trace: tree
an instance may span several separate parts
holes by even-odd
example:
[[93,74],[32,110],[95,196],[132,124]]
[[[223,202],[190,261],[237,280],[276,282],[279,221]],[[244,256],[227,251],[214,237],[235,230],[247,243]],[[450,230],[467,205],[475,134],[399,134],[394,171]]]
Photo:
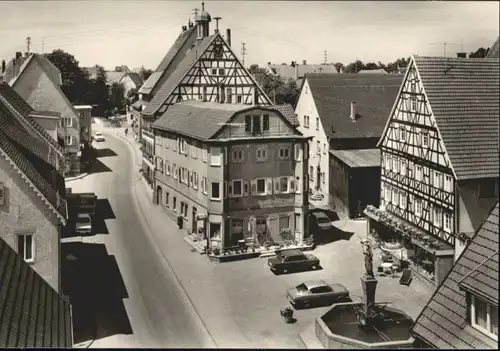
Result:
[[392,73],[396,73],[400,71],[400,69],[402,69],[406,68],[410,61],[410,57],[406,58],[400,58],[395,61],[391,63],[388,63],[386,68],[387,72]]
[[139,73],[143,81],[145,81],[150,77],[153,72],[151,69],[146,69],[143,67],[141,67],[141,69]]
[[126,107],[126,103],[124,93],[125,89],[123,85],[123,84],[116,82],[111,85],[110,92],[110,107],[113,111],[114,112],[120,112],[124,111]]
[[372,70],[380,68],[379,65],[373,62],[368,62],[370,63],[365,64],[363,68],[363,69],[368,70]]
[[131,88],[127,93],[127,98],[131,103],[135,102],[138,98],[138,90],[134,88]]
[[338,73],[341,73],[345,68],[344,64],[340,62],[338,62],[334,64],[335,67]]
[[488,53],[490,49],[491,48],[484,49],[486,48],[480,47],[476,52],[472,52],[467,56],[470,58],[485,58]]
[[110,99],[109,94],[109,90],[107,84],[107,75],[105,69],[101,66],[97,65],[97,74],[95,79],[91,81],[91,103],[94,107],[93,111],[92,111],[94,115],[103,116],[109,116],[111,113]]
[[364,64],[363,63],[361,60],[356,60],[356,61],[349,64],[345,67],[345,72],[348,73],[357,73],[364,68]]
[[90,86],[89,74],[80,67],[79,68],[79,63],[74,56],[59,49],[55,49],[50,53],[46,53],[45,56],[53,65],[59,69],[62,79],[62,84],[61,89],[68,99],[73,104],[89,104],[90,97],[89,84]]

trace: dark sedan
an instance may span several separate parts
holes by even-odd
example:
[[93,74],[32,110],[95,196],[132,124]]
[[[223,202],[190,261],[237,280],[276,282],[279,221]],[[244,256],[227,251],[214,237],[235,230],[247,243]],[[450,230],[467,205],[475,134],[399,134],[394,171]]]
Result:
[[299,308],[303,308],[317,306],[327,306],[339,302],[350,301],[349,291],[342,284],[328,284],[321,280],[312,280],[303,283],[287,291],[287,298],[294,307]]

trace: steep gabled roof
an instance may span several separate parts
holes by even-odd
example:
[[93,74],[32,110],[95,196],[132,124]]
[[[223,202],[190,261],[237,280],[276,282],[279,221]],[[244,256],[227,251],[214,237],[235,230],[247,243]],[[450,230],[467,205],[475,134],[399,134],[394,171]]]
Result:
[[140,94],[150,94],[156,86],[161,77],[164,73],[171,65],[174,61],[174,57],[185,55],[187,52],[195,42],[197,37],[196,24],[192,27],[181,33],[167,53],[160,63],[156,70],[151,75],[146,81],[143,85],[139,91]]
[[457,261],[448,275],[436,291],[415,322],[412,332],[417,336],[436,348],[448,349],[452,348],[477,349],[497,348],[497,342],[491,341],[485,335],[468,325],[468,309],[465,291],[471,291],[477,296],[498,306],[499,242],[499,207],[498,202],[490,214],[476,233]]
[[496,58],[498,59],[500,57],[499,52],[499,39],[500,37],[497,37],[496,41],[493,44],[488,52],[486,56],[486,58]]
[[145,115],[154,115],[174,91],[175,89],[187,73],[197,61],[199,57],[219,34],[217,33],[209,36],[197,42],[195,46],[191,50],[187,52],[182,60],[173,71],[171,71],[167,80],[160,86],[152,99],[145,108],[142,113]]
[[110,71],[106,71],[107,83],[109,85],[111,85],[115,83],[118,83],[126,73],[122,72]]
[[493,177],[499,177],[499,100],[500,96],[499,81],[500,66],[498,59],[488,59],[429,57],[422,57],[414,56],[414,61],[432,112],[454,171],[459,180]]
[[[375,73],[371,74],[307,74],[306,78],[322,124],[328,138],[355,138],[380,137],[390,113],[403,79],[403,75],[396,74],[392,75],[386,74]],[[354,123],[350,117],[351,111],[351,102],[355,102],[357,119]]]
[[0,309],[2,313],[0,320],[0,348],[69,348],[73,346],[71,314],[71,307],[69,302],[60,295],[20,256],[0,236]]
[[65,224],[67,216],[67,212],[65,196],[65,184],[64,179],[60,173],[52,165],[48,163],[48,155],[50,148],[45,142],[31,135],[24,128],[13,115],[11,110],[0,100],[0,150],[3,157],[20,173],[22,177]]
[[273,105],[268,107],[279,112],[295,127],[299,126],[300,124],[297,118],[297,114],[295,112],[293,108],[290,104],[284,104],[280,105]]
[[17,58],[13,58],[6,63],[5,73],[4,71],[3,76],[4,81],[8,83],[18,75],[21,69],[21,68],[24,64],[30,57],[30,56],[25,54],[25,55]]
[[35,110],[11,87],[5,83],[0,83],[0,100],[4,102],[11,112],[15,119],[22,123],[24,127],[29,129],[40,138],[51,146],[59,155],[63,155],[64,149],[58,144],[54,140],[34,119],[29,116]]
[[124,77],[123,75],[122,79],[127,76],[129,77],[136,86],[136,87],[140,87],[142,84],[142,80],[139,74],[135,72],[128,72]]

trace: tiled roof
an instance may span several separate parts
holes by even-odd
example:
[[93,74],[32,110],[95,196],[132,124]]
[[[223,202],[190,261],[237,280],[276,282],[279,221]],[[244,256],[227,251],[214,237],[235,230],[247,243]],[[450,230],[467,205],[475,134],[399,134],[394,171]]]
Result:
[[465,291],[460,288],[460,283],[465,284],[472,282],[478,285],[474,288],[482,297],[486,295],[498,305],[498,263],[499,229],[498,224],[499,208],[497,203],[495,207],[459,258],[446,278],[436,291],[415,322],[412,332],[417,336],[436,348],[448,349],[452,348],[457,349],[461,348],[468,349],[474,348],[479,349],[497,348],[498,344],[470,326],[467,321],[467,303]]
[[125,74],[124,72],[106,71],[107,83],[108,85],[112,85],[114,83],[118,83],[124,75]]
[[460,180],[499,176],[499,97],[499,78],[500,68],[498,59],[449,58],[435,57],[422,57],[414,56],[414,60],[432,111],[456,176]]
[[222,128],[224,124],[228,122],[236,112],[251,108],[253,106],[238,104],[222,104],[210,102],[203,102],[191,100],[189,101],[181,102],[173,105],[157,120],[153,123],[152,127],[156,129],[172,131],[199,139],[207,140],[213,136]]
[[170,67],[176,56],[181,55],[185,55],[194,43],[195,43],[197,35],[196,25],[182,32],[176,40],[165,56],[162,60],[157,68],[146,81],[143,85],[139,91],[139,93],[144,94],[148,94],[152,92],[158,82],[165,71]]
[[3,157],[12,162],[14,167],[24,175],[35,188],[34,190],[40,194],[46,202],[61,218],[64,223],[67,217],[67,212],[65,196],[65,184],[64,179],[60,173],[48,162],[50,147],[43,141],[26,132],[23,125],[14,117],[12,112],[0,99],[0,148]]
[[[203,53],[208,47],[218,34],[217,33],[206,37],[200,41],[188,52],[186,54],[182,60],[175,69],[176,70],[171,71],[169,77],[157,91],[151,101],[148,103],[143,112],[144,115],[154,115],[174,91],[177,86],[182,80],[191,67],[197,62],[199,55]],[[168,75],[168,72],[164,73]]]
[[139,74],[135,72],[128,72],[126,75],[131,79],[136,86],[136,87],[140,87],[142,84],[142,80]]
[[388,74],[388,72],[382,68],[378,69],[365,69],[361,70],[356,74],[371,74],[375,73],[380,74]]
[[496,58],[498,59],[500,57],[499,52],[499,39],[500,37],[497,37],[496,41],[494,42],[485,58]]
[[[307,74],[315,73],[322,74],[320,73],[329,74],[337,74],[337,70],[334,65],[319,65],[321,64],[312,65],[308,64],[304,65],[299,64],[297,70],[298,78],[304,77]],[[278,65],[272,64],[267,66],[269,70],[285,79],[296,79],[296,68],[289,65]]]
[[0,239],[0,348],[69,348],[73,347],[70,303],[58,294],[52,287],[1,238]]
[[0,100],[2,100],[10,105],[9,109],[13,112],[13,116],[26,127],[31,129],[35,133],[43,140],[53,147],[54,150],[62,156],[64,149],[59,145],[55,141],[34,119],[28,116],[34,112],[33,108],[12,88],[6,83],[0,83]]
[[[310,74],[306,76],[321,122],[327,136],[331,138],[355,138],[380,137],[397,96],[403,79],[403,75],[375,74],[364,75],[350,74]],[[357,119],[354,123],[351,119],[351,102],[355,102]]]
[[293,108],[290,104],[285,104],[281,105],[273,105],[268,107],[270,108],[278,111],[295,127],[299,126],[299,122],[297,118],[297,116]]
[[343,162],[347,165],[352,168],[371,167],[380,167],[381,163],[381,156],[380,149],[359,149],[355,150],[330,150],[330,154],[334,156]]

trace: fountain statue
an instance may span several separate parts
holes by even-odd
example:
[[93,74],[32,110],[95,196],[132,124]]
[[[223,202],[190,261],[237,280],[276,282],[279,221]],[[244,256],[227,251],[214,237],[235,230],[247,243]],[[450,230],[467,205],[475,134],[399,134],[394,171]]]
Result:
[[361,278],[361,282],[363,294],[363,308],[360,314],[359,319],[360,323],[364,325],[370,324],[374,320],[375,293],[377,284],[377,280],[374,275],[373,270],[373,255],[371,247],[369,240],[362,240],[361,243],[363,249],[363,253],[365,258],[364,262],[365,268],[365,273]]

